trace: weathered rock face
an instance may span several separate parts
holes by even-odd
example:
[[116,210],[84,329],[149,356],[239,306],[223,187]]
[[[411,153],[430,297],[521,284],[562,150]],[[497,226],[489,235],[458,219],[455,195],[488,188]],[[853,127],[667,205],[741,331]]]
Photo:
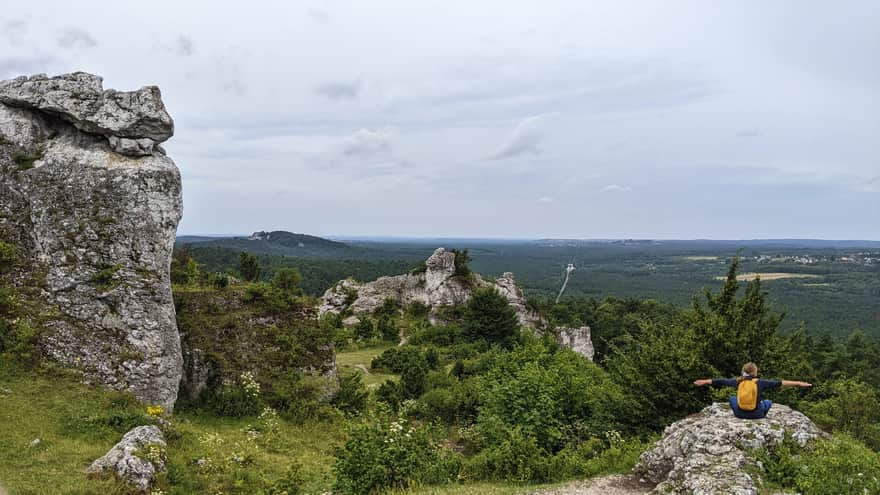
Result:
[[139,426],[126,433],[120,441],[103,456],[92,463],[87,470],[88,474],[95,475],[111,473],[143,492],[149,490],[156,474],[165,470],[166,443],[160,429],[155,426]]
[[787,432],[800,446],[825,434],[806,416],[783,405],[773,405],[766,418],[758,420],[746,420],[735,418],[727,404],[716,403],[706,408],[700,413],[674,423],[665,429],[662,439],[650,450],[644,453],[634,471],[644,478],[658,484],[653,493],[712,495],[757,495],[760,482],[753,473],[761,473],[750,451],[763,448],[772,450],[782,442]]
[[579,354],[583,355],[592,361],[594,356],[594,349],[591,338],[591,330],[589,326],[576,327],[578,328],[568,327],[557,327],[554,331],[558,340],[563,346],[568,347]]
[[35,110],[57,116],[71,123],[78,129],[89,134],[105,136],[113,150],[122,154],[134,156],[149,156],[156,145],[170,138],[173,134],[173,121],[163,105],[159,89],[153,85],[130,92],[120,92],[113,90],[102,90],[102,78],[88,73],[78,72],[57,77],[42,75],[18,78],[0,83],[0,102],[9,106]]
[[[133,392],[139,399],[171,409],[176,401],[182,360],[170,287],[169,268],[176,227],[182,215],[180,174],[174,163],[157,147],[140,149],[136,157],[121,154],[111,148],[110,138],[163,140],[172,134],[172,125],[155,88],[127,94],[101,90],[98,77],[80,73],[54,78],[39,76],[0,82],[0,235],[17,246],[19,255],[27,257],[34,267],[27,280],[40,273],[42,296],[49,310],[41,343],[47,354],[61,363],[82,370],[86,382]],[[16,283],[25,284],[24,276]]]
[[512,273],[506,273],[494,282],[484,280],[478,274],[472,274],[471,279],[455,275],[454,253],[439,247],[426,261],[426,270],[422,273],[386,277],[382,277],[372,282],[360,283],[350,280],[344,280],[324,293],[319,311],[320,315],[327,312],[340,313],[348,309],[355,315],[369,314],[381,307],[385,300],[391,298],[404,305],[418,302],[437,310],[443,307],[464,304],[469,298],[474,288],[488,286],[493,286],[505,296],[517,312],[521,324],[536,328],[544,323],[540,318],[526,307],[525,300],[516,285]]
[[516,284],[513,273],[506,272],[493,281],[487,281],[475,273],[468,279],[455,274],[454,253],[439,247],[426,261],[426,270],[422,273],[411,274],[380,278],[372,282],[362,283],[344,279],[324,293],[318,314],[351,312],[355,317],[372,313],[383,305],[384,301],[390,298],[403,305],[419,302],[431,308],[431,318],[436,318],[437,311],[444,307],[459,305],[466,303],[475,288],[490,286],[498,290],[508,301],[515,311],[522,326],[531,328],[540,333],[551,332],[559,342],[592,360],[593,350],[589,327],[572,328],[548,328],[547,322],[527,306],[525,297]]

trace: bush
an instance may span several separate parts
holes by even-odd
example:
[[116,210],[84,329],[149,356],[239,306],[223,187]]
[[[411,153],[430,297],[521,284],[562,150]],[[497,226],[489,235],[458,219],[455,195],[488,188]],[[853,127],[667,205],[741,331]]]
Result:
[[204,401],[206,407],[212,412],[221,416],[236,417],[255,416],[263,410],[264,405],[260,396],[261,388],[251,373],[243,373],[237,381],[222,384],[219,388],[205,392],[206,397]]
[[343,446],[337,449],[334,469],[337,479],[333,490],[346,494],[370,494],[393,488],[405,488],[415,483],[434,481],[439,477],[435,469],[431,469],[443,461],[434,440],[435,434],[426,427],[416,427],[404,419],[392,419],[379,418],[354,426],[349,433],[349,438]]
[[471,297],[464,307],[462,327],[464,335],[471,340],[483,340],[508,346],[515,343],[519,334],[520,325],[515,312],[509,304],[508,300],[493,287],[483,287],[474,290]]
[[258,280],[261,274],[261,269],[255,255],[251,253],[241,252],[239,258],[239,272],[244,280],[252,282]]
[[875,449],[880,449],[880,397],[873,387],[863,382],[853,379],[838,379],[820,385],[816,391],[816,395],[828,397],[823,400],[815,402],[804,401],[800,404],[802,411],[819,424],[823,429],[848,433],[858,440]]
[[547,342],[540,341],[519,347],[512,351],[498,356],[494,365],[485,376],[483,383],[482,405],[476,425],[485,436],[489,444],[500,444],[513,428],[519,429],[523,434],[536,440],[538,446],[550,453],[556,453],[569,443],[593,436],[601,436],[605,431],[621,429],[620,418],[625,416],[630,406],[621,387],[614,383],[602,369],[567,348],[556,351]]
[[297,268],[280,268],[275,274],[272,280],[272,285],[276,288],[285,292],[297,295],[301,295],[303,290],[299,287],[302,282],[302,276]]
[[415,346],[406,346],[389,348],[380,355],[373,359],[371,363],[371,368],[375,370],[385,370],[397,374],[401,374],[408,368],[415,366],[422,366],[427,368],[428,364],[424,355],[420,349]]
[[796,487],[805,495],[833,494],[840,495],[859,495],[880,493],[880,454],[872,451],[846,434],[835,434],[831,439],[820,441],[802,456],[802,467],[796,479]]
[[340,387],[333,402],[336,407],[344,412],[354,414],[361,413],[366,407],[369,393],[363,383],[360,372],[340,377]]

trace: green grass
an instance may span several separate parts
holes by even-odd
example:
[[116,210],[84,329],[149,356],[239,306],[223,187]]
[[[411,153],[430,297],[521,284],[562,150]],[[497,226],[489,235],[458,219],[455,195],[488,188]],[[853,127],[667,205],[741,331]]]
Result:
[[356,365],[363,365],[368,371],[372,360],[386,350],[395,346],[392,344],[384,344],[379,346],[337,353],[336,357],[338,370],[342,373],[361,373],[363,383],[368,387],[373,388],[377,387],[388,380],[398,380],[398,375],[370,371],[367,375],[357,368]]

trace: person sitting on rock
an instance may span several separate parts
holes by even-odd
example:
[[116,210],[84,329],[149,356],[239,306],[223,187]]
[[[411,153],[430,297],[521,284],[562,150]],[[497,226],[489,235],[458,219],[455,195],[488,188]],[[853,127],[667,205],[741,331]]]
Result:
[[699,386],[709,385],[716,386],[727,386],[737,388],[737,395],[730,397],[729,404],[735,416],[744,419],[760,419],[765,417],[773,403],[767,399],[762,399],[762,391],[771,390],[784,386],[812,387],[810,383],[798,381],[758,379],[758,367],[754,362],[749,362],[742,367],[742,376],[728,379],[724,378],[702,379],[694,381],[694,385]]

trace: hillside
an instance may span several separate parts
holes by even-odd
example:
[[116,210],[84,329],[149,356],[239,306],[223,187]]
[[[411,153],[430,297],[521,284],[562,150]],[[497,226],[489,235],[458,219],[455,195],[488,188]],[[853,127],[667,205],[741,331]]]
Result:
[[351,256],[352,248],[347,244],[315,236],[284,231],[274,231],[270,232],[258,231],[249,236],[227,237],[183,236],[177,240],[176,245],[180,246],[187,245],[202,247],[225,248],[259,254],[265,254],[294,257],[340,257]]
[[[739,254],[742,258],[742,272],[766,273],[764,287],[775,310],[786,313],[782,326],[789,331],[804,327],[810,334],[842,337],[856,330],[880,337],[880,249],[871,241],[578,241],[556,240],[535,241],[513,240],[496,241],[474,240],[385,239],[348,241],[349,249],[320,249],[308,254],[263,255],[260,260],[268,278],[278,267],[295,266],[306,274],[307,292],[318,295],[346,275],[362,281],[404,272],[429,256],[437,245],[469,249],[473,268],[485,276],[496,277],[507,271],[516,273],[518,282],[528,297],[542,299],[555,298],[562,283],[563,270],[567,263],[576,264],[565,293],[566,299],[617,297],[621,298],[650,299],[682,307],[690,305],[692,296],[703,288],[713,286],[729,260]],[[238,240],[237,248],[207,248],[212,244],[192,244],[193,256],[213,271],[236,270],[238,249],[261,253],[262,245]],[[343,266],[351,271],[348,275],[338,268]]]

